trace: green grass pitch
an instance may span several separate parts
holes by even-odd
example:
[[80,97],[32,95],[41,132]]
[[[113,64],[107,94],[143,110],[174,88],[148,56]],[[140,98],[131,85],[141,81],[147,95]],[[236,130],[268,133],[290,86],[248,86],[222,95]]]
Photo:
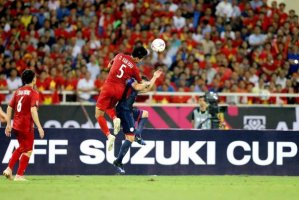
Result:
[[281,177],[259,176],[27,176],[28,182],[18,182],[8,181],[2,176],[0,180],[0,200],[20,200],[24,199],[33,200],[59,200],[57,199],[84,200],[100,199],[107,200],[133,200],[137,199],[148,200],[208,200],[219,199],[240,200],[245,199],[260,200],[286,200],[299,199],[299,177]]

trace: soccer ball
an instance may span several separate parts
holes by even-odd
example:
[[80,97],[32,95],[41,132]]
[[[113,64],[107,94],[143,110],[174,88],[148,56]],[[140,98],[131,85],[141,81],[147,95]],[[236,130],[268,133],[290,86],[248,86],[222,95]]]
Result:
[[163,39],[158,38],[154,40],[153,41],[151,44],[151,49],[156,52],[163,52],[165,49],[166,45]]

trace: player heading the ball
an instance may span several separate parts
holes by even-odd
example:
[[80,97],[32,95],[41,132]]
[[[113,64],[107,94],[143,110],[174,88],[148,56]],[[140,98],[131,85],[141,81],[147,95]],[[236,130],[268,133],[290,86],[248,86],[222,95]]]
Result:
[[[117,54],[110,62],[108,66],[110,71],[106,80],[103,86],[99,97],[97,101],[96,107],[95,116],[103,133],[108,139],[108,150],[111,150],[113,148],[115,137],[109,131],[106,119],[103,117],[106,112],[112,120],[113,118],[114,132],[115,136],[119,132],[120,128],[120,119],[116,117],[114,108],[117,103],[122,97],[123,94],[126,87],[126,81],[130,78],[134,78],[139,84],[142,81],[139,70],[136,64],[142,61],[144,57],[148,56],[148,50],[142,46],[135,46],[130,56],[122,53]],[[148,86],[151,83],[146,83],[148,84],[144,84],[144,88]]]

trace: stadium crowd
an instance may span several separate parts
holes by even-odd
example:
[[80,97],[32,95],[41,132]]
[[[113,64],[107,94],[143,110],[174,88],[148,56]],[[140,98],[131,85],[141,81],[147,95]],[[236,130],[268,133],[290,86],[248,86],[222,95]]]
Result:
[[[28,68],[32,69],[39,75],[37,85],[39,92],[50,90],[52,94],[41,94],[41,102],[45,104],[58,103],[61,99],[58,91],[80,91],[78,98],[70,97],[71,101],[81,100],[88,101],[94,101],[96,96],[90,95],[89,91],[100,91],[108,72],[106,67],[115,54],[119,52],[130,53],[134,45],[143,45],[149,48],[151,41],[155,38],[161,38],[166,41],[167,49],[162,53],[152,53],[140,66],[140,72],[150,78],[155,68],[162,68],[165,74],[157,81],[155,90],[160,91],[179,92],[204,92],[208,91],[236,93],[298,93],[299,71],[299,23],[298,16],[294,10],[286,11],[284,2],[279,4],[275,1],[259,0],[208,0],[193,0],[187,1],[179,0],[60,0],[38,1],[34,0],[12,1],[0,1],[0,90],[8,90],[13,93],[22,83],[19,76],[23,70]],[[280,98],[278,103],[276,98],[269,97],[263,98],[250,97],[234,98],[221,98],[220,102],[235,103],[270,103],[293,104],[299,103],[299,98]],[[174,103],[190,102],[190,97],[153,96],[155,101],[165,103],[169,102]],[[8,101],[12,94],[6,95],[1,94],[1,101]]]

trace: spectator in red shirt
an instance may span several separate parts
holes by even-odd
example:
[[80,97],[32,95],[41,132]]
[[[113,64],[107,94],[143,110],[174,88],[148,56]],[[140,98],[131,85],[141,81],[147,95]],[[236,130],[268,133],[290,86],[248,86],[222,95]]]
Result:
[[[6,74],[4,73],[0,73],[0,91],[7,90],[8,88],[6,77]],[[0,103],[4,101],[5,101],[5,94],[0,94]]]
[[36,83],[37,90],[40,92],[42,92],[46,90],[49,90],[49,82],[47,81],[47,77],[48,75],[46,71],[42,71],[39,76]]
[[277,59],[274,59],[272,55],[270,54],[268,54],[266,59],[265,62],[262,63],[262,71],[268,75],[268,77],[277,71],[278,67],[279,69],[281,65],[280,59],[281,61],[281,53],[280,56],[279,54]]
[[[286,12],[284,2],[278,5],[275,0],[269,8],[265,1],[222,1],[220,3],[228,5],[232,2],[232,18],[226,18],[231,14],[229,12],[223,13],[227,16],[218,17],[215,25],[216,7],[220,1],[209,1],[199,0],[196,5],[189,1],[173,1],[163,4],[159,2],[152,2],[148,0],[141,2],[134,1],[124,4],[117,4],[110,1],[101,2],[97,1],[63,1],[56,5],[57,1],[53,1],[49,7],[47,2],[43,4],[17,1],[5,3],[5,10],[0,11],[4,15],[8,13],[10,17],[4,17],[0,21],[3,28],[0,31],[0,56],[4,61],[5,72],[16,66],[19,73],[29,67],[39,73],[43,70],[49,71],[53,68],[70,67],[81,73],[80,68],[88,63],[91,55],[100,52],[100,57],[104,59],[102,68],[107,66],[110,59],[118,52],[130,52],[135,45],[140,43],[148,47],[153,39],[159,37],[165,40],[167,48],[164,52],[158,54],[153,53],[145,65],[151,66],[166,65],[165,74],[169,74],[178,64],[181,71],[187,74],[190,86],[194,84],[195,91],[204,89],[204,85],[198,86],[195,80],[198,73],[202,73],[202,79],[207,80],[205,69],[206,65],[203,61],[206,53],[210,55],[212,68],[216,70],[217,83],[222,88],[223,78],[219,78],[222,70],[217,71],[218,66],[226,62],[226,67],[230,68],[241,77],[250,77],[246,71],[251,67],[256,68],[257,72],[253,78],[259,78],[264,69],[269,69],[266,83],[269,84],[270,78],[278,72],[272,68],[279,66],[288,71],[288,80],[296,72],[288,69],[289,65],[287,58],[290,46],[294,45],[298,46],[299,25],[297,13],[293,10]],[[274,65],[266,61],[269,54],[273,55]],[[174,17],[177,25],[184,24],[176,30],[172,27]],[[255,27],[261,27],[261,34],[255,35]],[[142,71],[150,74],[145,67],[141,67]],[[161,85],[166,78],[161,77],[162,82],[156,82]],[[207,40],[207,34],[213,34]],[[200,70],[196,63],[200,62]],[[182,12],[181,18],[177,16]],[[169,83],[174,86],[174,81]],[[226,31],[222,30],[226,25]],[[283,55],[281,60],[279,54]],[[186,71],[185,68],[191,69]]]
[[[73,70],[69,69],[67,69],[66,74],[66,78],[64,79],[64,83],[62,87],[62,90],[69,91],[75,91],[77,86],[78,80],[75,76],[75,72]],[[67,95],[66,98],[67,101],[76,101],[76,94],[70,94],[72,95]]]
[[282,2],[282,3],[279,4],[279,8],[278,12],[280,19],[280,24],[283,24],[286,20],[288,18],[288,14],[285,12],[286,4]]
[[212,12],[213,11],[209,8],[207,8],[204,15],[200,20],[200,24],[202,24],[204,20],[207,20],[210,25],[213,26],[215,25],[215,17],[213,17]]

